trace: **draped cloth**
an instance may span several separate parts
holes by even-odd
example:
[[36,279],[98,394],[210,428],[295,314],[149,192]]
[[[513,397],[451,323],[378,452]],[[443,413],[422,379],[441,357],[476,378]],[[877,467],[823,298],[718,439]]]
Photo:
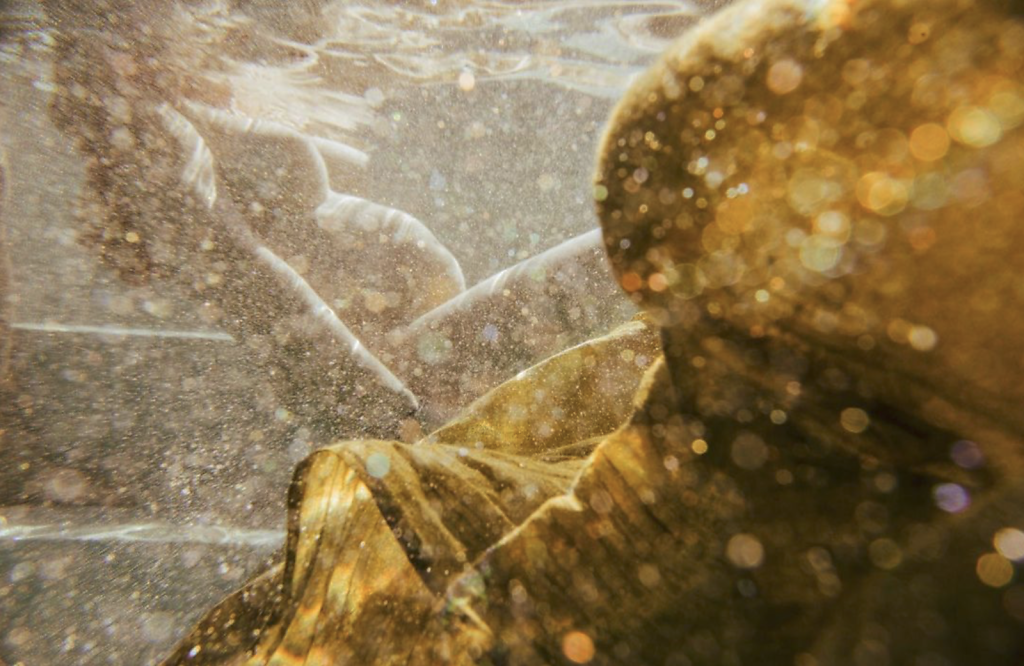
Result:
[[445,607],[445,589],[489,548],[515,529],[548,500],[566,493],[596,444],[631,415],[634,388],[660,355],[657,331],[640,317],[603,336],[565,351],[528,370],[476,401],[458,418],[417,444],[371,440],[342,442],[312,453],[297,469],[289,493],[289,528],[284,560],[210,611],[166,663],[405,663],[426,635],[430,615]]

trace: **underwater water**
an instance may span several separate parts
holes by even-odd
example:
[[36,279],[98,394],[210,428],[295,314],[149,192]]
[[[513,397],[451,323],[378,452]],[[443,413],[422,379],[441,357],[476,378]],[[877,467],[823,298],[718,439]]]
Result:
[[[156,664],[209,607],[275,558],[284,540],[286,491],[294,466],[311,451],[340,437],[377,436],[413,441],[498,384],[547,357],[627,320],[635,309],[609,276],[593,209],[593,161],[606,118],[630,81],[679,35],[723,2],[311,2],[70,3],[17,0],[0,4],[0,198],[3,405],[0,420],[0,664]],[[337,379],[364,392],[342,406],[328,405],[308,386],[347,363],[364,373]],[[325,259],[320,231],[349,217],[358,221],[345,247]],[[389,247],[371,253],[362,242],[388,233]],[[235,221],[217,229],[205,217],[211,210]],[[326,343],[348,347],[336,356],[317,355]],[[309,322],[287,308],[321,313]]]
[[1024,11],[1016,0],[822,0],[510,2],[279,0],[8,0],[0,11],[0,664],[503,664],[860,666],[1024,663],[1024,280]]

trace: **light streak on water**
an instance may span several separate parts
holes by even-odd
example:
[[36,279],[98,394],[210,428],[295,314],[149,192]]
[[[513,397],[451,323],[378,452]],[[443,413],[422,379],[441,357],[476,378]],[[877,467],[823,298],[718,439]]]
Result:
[[164,330],[107,326],[64,324],[47,322],[43,323],[16,322],[9,325],[13,329],[51,333],[91,334],[98,335],[193,339],[233,342],[236,340],[229,334],[215,331],[186,331]]
[[213,525],[178,525],[155,522],[151,523],[74,525],[56,523],[24,525],[8,525],[0,516],[0,541],[65,541],[198,544],[249,546],[255,548],[275,549],[283,545],[286,534],[284,530],[262,530]]

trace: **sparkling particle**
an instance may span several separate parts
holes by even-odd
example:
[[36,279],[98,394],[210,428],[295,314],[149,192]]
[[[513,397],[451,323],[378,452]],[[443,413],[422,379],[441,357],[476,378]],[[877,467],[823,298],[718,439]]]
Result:
[[863,207],[880,215],[887,216],[895,215],[904,209],[908,201],[908,194],[906,186],[900,181],[891,177],[885,173],[876,171],[868,173],[861,177],[857,184],[856,191],[858,200]]
[[89,481],[87,477],[75,469],[69,468],[62,468],[44,476],[43,488],[44,496],[49,500],[64,502],[72,502],[87,496],[89,488]]
[[816,233],[832,238],[839,242],[844,242],[849,238],[851,229],[849,220],[842,212],[836,211],[825,211],[815,219],[815,229]]
[[1024,119],[1024,99],[1014,88],[1007,86],[1000,86],[989,99],[987,106],[997,117],[1004,131],[1019,126]]
[[938,339],[937,335],[934,330],[926,326],[913,326],[908,336],[908,340],[912,348],[918,351],[930,351],[936,346]]
[[510,595],[514,603],[521,605],[527,603],[529,600],[529,596],[525,589],[519,581],[514,578],[509,585]]
[[795,90],[800,85],[803,75],[803,70],[801,65],[797,61],[788,58],[779,61],[772,65],[767,74],[767,84],[770,90],[779,95],[787,94]]
[[896,489],[898,482],[898,478],[894,474],[887,472],[882,472],[875,476],[874,481],[875,488],[882,493],[889,493]]
[[781,141],[773,145],[772,154],[776,159],[785,160],[791,156],[793,151],[793,147],[791,143],[787,141]]
[[752,471],[760,468],[767,461],[769,453],[768,448],[762,439],[753,433],[742,433],[734,440],[731,450],[731,458],[736,465],[743,469]]
[[872,542],[869,546],[868,553],[872,562],[876,567],[887,570],[892,570],[899,566],[902,561],[902,551],[897,543],[892,540],[887,538],[880,538]]
[[33,634],[28,628],[21,626],[23,627],[17,627],[10,631],[5,637],[4,642],[14,647],[20,647],[26,644],[33,639]]
[[1003,587],[1012,581],[1014,574],[1014,568],[1011,562],[1001,555],[996,553],[988,553],[978,558],[976,566],[976,572],[981,582],[988,586],[996,588]]
[[595,648],[592,639],[585,633],[578,631],[574,631],[565,635],[563,639],[562,646],[563,652],[567,659],[573,663],[580,664],[585,664],[590,662],[595,656]]
[[950,136],[958,142],[971,147],[979,148],[989,146],[997,142],[1002,136],[1002,127],[997,116],[988,110],[972,106],[961,106],[954,110],[950,116],[947,125]]
[[112,132],[110,138],[110,142],[113,147],[120,150],[130,150],[135,144],[135,140],[131,130],[125,127],[119,127]]
[[643,564],[638,567],[638,577],[642,584],[647,587],[652,589],[657,587],[661,581],[661,577],[659,569],[655,564]]
[[14,583],[24,580],[35,574],[35,565],[30,562],[21,562],[12,568],[9,574],[10,581]]
[[970,504],[970,496],[966,489],[959,485],[954,483],[947,483],[938,485],[933,488],[933,496],[936,506],[947,513],[958,513],[966,509]]
[[631,292],[636,291],[643,286],[643,280],[640,275],[634,272],[628,272],[623,274],[620,280],[622,287],[627,291]]
[[818,272],[825,272],[835,268],[842,256],[843,250],[843,245],[832,238],[814,234],[803,238],[799,244],[799,254],[801,263],[808,269]]
[[809,216],[817,214],[828,203],[835,200],[841,196],[842,192],[838,184],[822,176],[817,170],[804,168],[796,171],[789,179],[787,185],[787,195],[788,201],[793,210],[802,215]]
[[976,469],[984,464],[984,456],[980,448],[975,442],[967,440],[959,440],[951,448],[950,455],[951,459],[959,466],[965,469]]
[[708,445],[706,441],[702,439],[695,439],[691,444],[691,450],[698,455],[704,455],[708,450]]
[[459,75],[458,82],[460,89],[466,92],[472,91],[475,87],[476,83],[475,77],[472,72],[464,71]]
[[364,93],[364,97],[371,107],[378,108],[385,100],[385,96],[382,90],[376,87],[370,87]]
[[840,415],[840,423],[844,430],[856,434],[864,432],[870,424],[870,418],[864,410],[857,408],[847,408],[842,411]]
[[993,539],[993,543],[995,548],[998,553],[1007,559],[1020,562],[1024,560],[1024,532],[1019,529],[1007,527],[997,531]]
[[909,29],[907,38],[910,43],[916,45],[922,43],[928,39],[931,31],[931,27],[928,23],[916,22]]
[[730,538],[726,548],[726,556],[732,565],[741,569],[755,569],[761,566],[764,560],[764,549],[759,539],[751,534],[739,533]]
[[746,231],[755,217],[755,210],[753,204],[746,200],[726,200],[719,205],[716,210],[716,224],[721,231],[729,235],[737,235]]
[[935,123],[926,123],[915,128],[911,134],[909,148],[912,155],[920,161],[929,162],[938,160],[945,156],[949,148],[950,138],[945,128]]
[[374,478],[383,478],[390,472],[390,458],[386,455],[382,453],[373,453],[367,457],[366,464],[367,473]]
[[912,324],[901,318],[896,318],[889,323],[886,330],[887,334],[892,341],[901,344],[907,344],[910,332],[913,328]]

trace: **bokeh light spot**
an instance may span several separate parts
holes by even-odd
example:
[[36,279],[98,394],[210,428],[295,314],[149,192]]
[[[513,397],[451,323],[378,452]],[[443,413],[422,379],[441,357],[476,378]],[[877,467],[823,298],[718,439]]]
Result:
[[743,469],[752,471],[760,468],[767,461],[769,453],[768,448],[760,437],[752,433],[741,433],[734,441],[731,448],[731,458],[736,465]]
[[792,59],[787,58],[774,63],[770,68],[767,75],[767,84],[769,89],[776,94],[781,95],[789,93],[797,89],[802,81],[803,75],[803,69],[799,62]]
[[954,483],[946,483],[935,486],[933,490],[933,496],[936,506],[947,513],[958,513],[966,509],[970,504],[970,496],[966,489],[959,485]]
[[461,89],[466,92],[472,91],[475,87],[476,83],[476,79],[472,72],[464,71],[458,76],[458,84]]
[[895,215],[904,209],[908,200],[907,188],[901,181],[891,177],[884,172],[868,172],[858,180],[856,191],[858,200],[864,208],[880,215],[887,216]]
[[901,564],[903,557],[902,551],[898,544],[892,540],[887,538],[880,538],[872,542],[869,546],[868,553],[872,562],[876,567],[887,570],[893,570]]
[[1002,137],[1002,127],[997,116],[986,109],[972,106],[961,106],[954,110],[950,116],[947,124],[949,132],[953,139],[967,146],[978,148],[989,146],[997,142]]
[[870,426],[870,419],[867,413],[863,409],[851,407],[843,410],[840,415],[840,423],[844,430],[856,434],[864,432]]
[[912,155],[920,161],[929,162],[938,160],[945,156],[949,148],[950,138],[945,128],[935,123],[926,123],[915,128],[911,134],[909,147]]
[[595,656],[595,648],[592,639],[585,633],[578,631],[574,631],[565,635],[563,639],[562,646],[563,652],[567,659],[573,663],[580,664],[585,664],[590,662]]
[[369,455],[366,460],[367,473],[374,478],[382,478],[388,474],[390,470],[390,459],[387,455],[378,452]]
[[975,442],[967,440],[958,440],[951,448],[950,457],[957,465],[965,469],[976,469],[984,464],[984,456],[981,449]]
[[998,553],[1009,560],[1020,561],[1024,561],[1024,532],[1018,529],[1008,527],[998,530],[993,539],[993,543]]
[[926,326],[915,325],[911,329],[908,338],[911,347],[918,351],[929,351],[935,348],[938,341],[938,337],[934,330]]
[[996,588],[1005,586],[1012,581],[1014,573],[1014,569],[1011,562],[998,553],[989,553],[981,556],[977,561],[976,568],[977,576],[985,585]]
[[765,554],[763,546],[758,538],[750,534],[739,533],[730,538],[726,548],[726,556],[732,565],[741,569],[756,569],[763,564]]

